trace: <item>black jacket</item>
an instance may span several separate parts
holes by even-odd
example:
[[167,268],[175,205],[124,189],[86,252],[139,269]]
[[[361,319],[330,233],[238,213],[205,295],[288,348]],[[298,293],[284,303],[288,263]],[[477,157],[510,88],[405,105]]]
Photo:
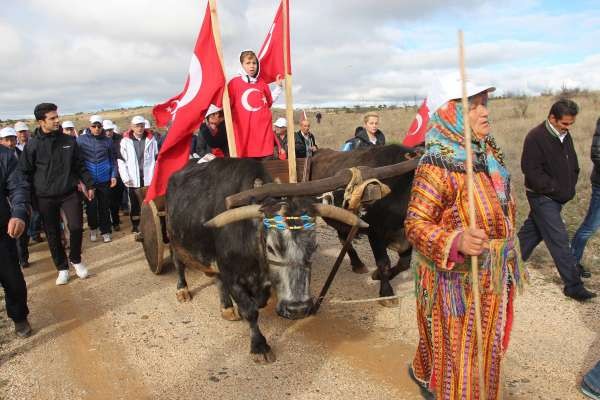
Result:
[[[297,158],[307,158],[307,144],[300,130],[295,133],[295,152]],[[312,146],[317,147],[315,139],[313,134],[310,131],[308,134],[308,139]]]
[[591,148],[591,159],[594,165],[591,177],[592,184],[596,185],[600,185],[600,117],[597,121],[596,128],[595,132],[593,136]]
[[62,129],[48,134],[43,133],[40,128],[37,128],[34,135],[25,147],[19,161],[19,168],[32,187],[33,194],[38,197],[48,197],[64,195],[75,191],[80,180],[89,188],[93,188],[93,180],[82,159],[75,138],[62,133]]
[[550,198],[560,203],[566,203],[574,197],[576,184],[578,179],[579,169],[578,162],[571,135],[567,134],[562,143],[546,126],[547,122],[543,122],[528,133],[524,142],[521,163],[521,169],[525,176],[525,185],[527,190]]
[[204,122],[200,127],[197,137],[195,151],[200,158],[209,153],[212,153],[212,149],[220,149],[226,157],[229,156],[227,134],[224,122],[218,128],[217,134],[213,136],[207,125]]
[[0,228],[3,232],[6,231],[8,220],[12,217],[20,218],[24,221],[28,221],[28,211],[30,207],[30,194],[29,185],[18,168],[18,161],[13,151],[8,149],[0,145]]
[[355,148],[362,148],[370,146],[376,146],[385,145],[385,135],[379,130],[377,130],[375,135],[376,143],[374,144],[370,141],[369,136],[364,127],[356,129],[355,133],[355,137],[359,139],[358,146]]

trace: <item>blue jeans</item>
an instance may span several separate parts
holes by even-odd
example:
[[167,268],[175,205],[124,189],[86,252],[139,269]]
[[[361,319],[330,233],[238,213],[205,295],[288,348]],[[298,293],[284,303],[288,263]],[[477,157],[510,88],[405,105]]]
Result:
[[587,372],[583,379],[582,387],[584,386],[586,394],[596,395],[596,397],[589,396],[592,398],[600,398],[600,361],[591,370]]
[[586,244],[589,239],[600,227],[600,186],[596,185],[592,185],[592,194],[587,214],[583,222],[573,237],[571,246],[578,263],[581,261]]

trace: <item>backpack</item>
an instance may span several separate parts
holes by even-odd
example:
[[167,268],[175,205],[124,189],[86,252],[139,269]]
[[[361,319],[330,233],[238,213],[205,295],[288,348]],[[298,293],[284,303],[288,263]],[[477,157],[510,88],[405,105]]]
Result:
[[358,148],[360,144],[361,140],[357,137],[353,137],[353,138],[346,140],[342,146],[340,150],[345,152],[354,150]]

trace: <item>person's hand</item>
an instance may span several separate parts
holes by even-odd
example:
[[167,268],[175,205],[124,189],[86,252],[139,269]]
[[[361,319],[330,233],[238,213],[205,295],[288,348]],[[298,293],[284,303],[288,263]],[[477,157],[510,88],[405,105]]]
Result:
[[281,75],[279,74],[277,75],[276,76],[276,82],[275,82],[278,86],[283,87],[283,79]]
[[316,152],[318,148],[315,146],[311,146],[311,150],[312,152]]
[[115,178],[111,178],[110,183],[110,188],[114,188],[117,184],[117,179]]
[[86,195],[89,201],[92,201],[94,199],[94,195],[95,191],[94,189],[88,189],[86,193]]
[[22,219],[18,218],[14,217],[16,218],[11,218],[8,223],[8,227],[7,232],[10,237],[15,239],[21,236],[25,229],[25,223]]
[[458,250],[463,254],[467,256],[476,256],[480,255],[487,246],[488,237],[484,230],[478,229],[469,228],[461,233],[458,243]]

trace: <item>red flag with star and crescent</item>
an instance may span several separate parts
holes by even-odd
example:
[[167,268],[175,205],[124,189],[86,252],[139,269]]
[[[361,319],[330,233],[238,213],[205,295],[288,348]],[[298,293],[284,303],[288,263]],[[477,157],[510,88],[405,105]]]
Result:
[[189,157],[189,148],[192,134],[200,125],[210,104],[221,104],[225,80],[224,74],[218,54],[212,30],[211,16],[209,4],[207,4],[205,15],[197,41],[193,52],[186,83],[182,93],[169,100],[168,108],[170,109],[172,125],[158,155],[152,181],[145,200],[149,201],[158,196],[165,194],[169,178],[174,173],[186,165]]
[[429,109],[427,103],[427,99],[425,99],[419,109],[404,139],[402,144],[408,147],[412,147],[416,146],[425,142],[425,138],[429,121]]
[[260,62],[260,76],[268,84],[275,82],[278,74],[284,78],[284,34],[283,13],[282,9],[285,3],[287,10],[287,49],[288,67],[287,74],[291,74],[290,41],[289,26],[289,0],[282,0],[266,38],[258,54],[258,58]]

